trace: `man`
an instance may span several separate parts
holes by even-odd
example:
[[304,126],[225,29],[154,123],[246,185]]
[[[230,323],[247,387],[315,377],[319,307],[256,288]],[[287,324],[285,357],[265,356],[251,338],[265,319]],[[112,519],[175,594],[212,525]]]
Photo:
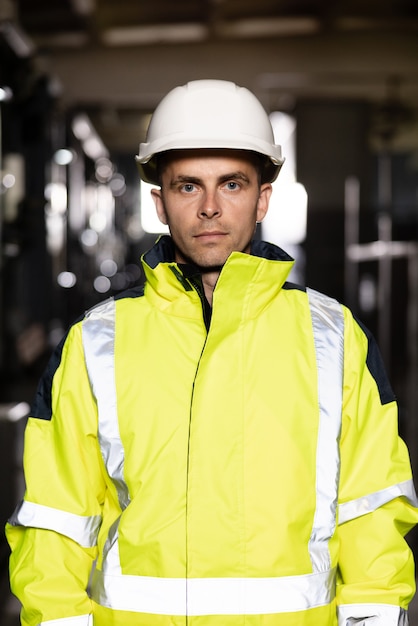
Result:
[[272,184],[283,162],[264,109],[252,93],[227,81],[194,81],[169,93],[158,106],[137,158],[142,178],[157,185],[152,193],[160,220],[169,226],[171,237],[162,237],[143,258],[146,286],[102,303],[73,325],[58,347],[39,386],[26,431],[25,449],[26,495],[6,529],[11,547],[11,587],[22,602],[22,623],[26,626],[239,626],[406,626],[408,604],[414,592],[414,563],[403,535],[418,522],[418,509],[406,447],[398,436],[395,400],[372,337],[343,306],[321,294],[285,282],[293,262],[285,252],[265,242],[252,241],[256,225],[267,213]]

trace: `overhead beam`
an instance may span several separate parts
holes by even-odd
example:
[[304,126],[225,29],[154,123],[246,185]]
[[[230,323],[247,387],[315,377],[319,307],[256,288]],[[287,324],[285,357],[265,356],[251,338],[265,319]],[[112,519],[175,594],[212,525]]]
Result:
[[271,98],[281,93],[297,96],[352,97],[378,102],[385,98],[387,79],[396,75],[401,82],[401,97],[414,104],[418,103],[418,37],[414,34],[384,33],[371,35],[364,33],[247,40],[243,41],[211,41],[187,44],[168,44],[111,48],[90,48],[79,50],[54,50],[52,54],[46,55],[50,72],[60,80],[63,86],[63,100],[67,103],[105,103],[152,109],[163,95],[172,87],[192,79],[208,77],[231,80],[253,89],[269,108]]

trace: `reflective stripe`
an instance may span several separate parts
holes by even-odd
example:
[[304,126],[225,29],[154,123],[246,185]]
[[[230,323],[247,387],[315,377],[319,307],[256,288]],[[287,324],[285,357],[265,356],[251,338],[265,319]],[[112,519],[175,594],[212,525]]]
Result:
[[339,505],[339,525],[374,511],[380,507],[396,498],[404,496],[409,501],[412,506],[418,507],[418,501],[414,486],[412,479],[410,479],[374,493],[362,497]]
[[119,547],[118,541],[119,535],[118,531],[120,518],[117,518],[110,528],[106,540],[103,550],[103,555],[102,570],[104,575],[119,576],[123,573],[120,564]]
[[334,599],[335,579],[335,571],[306,575],[275,578],[229,578],[185,579],[132,576],[103,576],[99,570],[94,573],[93,598],[97,603],[115,610],[123,610],[164,615],[243,615],[276,613],[300,611],[329,604]]
[[72,617],[51,620],[45,621],[40,623],[39,626],[93,626],[93,619],[91,614],[87,615]]
[[21,526],[37,528],[41,528],[54,531],[70,538],[78,543],[81,547],[94,547],[97,542],[97,537],[102,519],[100,515],[94,516],[81,516],[61,510],[27,501],[23,501],[10,518],[9,523],[15,526]]
[[349,604],[337,606],[338,618],[338,626],[371,626],[377,624],[380,626],[408,626],[408,621],[407,612],[403,609],[397,606],[384,604]]
[[120,437],[118,422],[116,389],[115,384],[114,357],[115,325],[115,302],[112,298],[95,307],[88,312],[83,323],[83,342],[87,369],[94,394],[97,400],[99,425],[98,434],[101,451],[108,472],[117,490],[119,502],[123,511],[130,502],[128,490],[124,477],[124,449]]
[[341,429],[344,355],[344,318],[341,305],[336,301],[311,289],[307,289],[311,313],[317,364],[319,412],[318,436],[316,462],[316,508],[309,546],[309,551],[314,572],[322,572],[330,569],[331,561],[328,547],[329,541],[335,531],[340,464],[339,451],[339,441]]

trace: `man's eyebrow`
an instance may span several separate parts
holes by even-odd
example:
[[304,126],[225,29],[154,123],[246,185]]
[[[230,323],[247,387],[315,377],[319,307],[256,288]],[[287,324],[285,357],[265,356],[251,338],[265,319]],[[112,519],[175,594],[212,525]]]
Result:
[[249,182],[249,177],[243,172],[239,170],[229,173],[228,173],[219,177],[219,181],[221,182],[225,182],[229,180],[237,180],[235,179],[241,180],[245,182]]
[[170,181],[170,187],[172,187],[180,183],[192,183],[201,184],[202,182],[200,178],[195,176],[178,174],[175,178]]
[[[220,184],[229,180],[241,180],[247,183],[249,182],[249,178],[243,171],[238,170],[236,171],[230,172],[222,175],[217,179]],[[175,178],[170,181],[170,188],[180,183],[185,183],[204,184],[201,178],[196,176],[179,174]]]

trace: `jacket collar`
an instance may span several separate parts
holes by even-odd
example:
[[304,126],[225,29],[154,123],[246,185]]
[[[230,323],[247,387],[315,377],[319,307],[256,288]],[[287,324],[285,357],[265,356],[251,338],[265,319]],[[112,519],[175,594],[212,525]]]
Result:
[[[236,324],[245,318],[254,318],[278,294],[287,278],[294,262],[292,258],[278,246],[259,240],[253,240],[250,254],[233,252],[223,267],[214,292],[213,314],[216,318],[217,309],[231,312],[231,323]],[[170,236],[165,235],[159,238],[156,243],[142,258],[146,281],[146,288],[155,305],[169,312],[195,317],[196,313],[196,303],[201,316],[200,298],[188,279],[190,268],[184,273],[174,260],[174,246]]]

